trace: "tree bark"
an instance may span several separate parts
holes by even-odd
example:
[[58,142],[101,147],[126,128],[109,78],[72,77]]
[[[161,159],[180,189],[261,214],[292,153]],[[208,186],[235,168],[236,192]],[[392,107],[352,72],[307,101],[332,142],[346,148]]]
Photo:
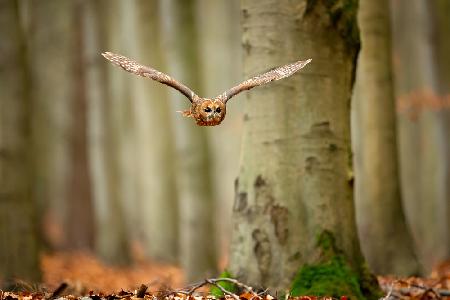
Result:
[[395,103],[391,65],[390,18],[388,0],[373,1],[369,0],[360,0],[360,4],[358,20],[361,31],[362,48],[359,57],[356,85],[360,85],[358,96],[353,100],[358,101],[358,123],[353,125],[358,128],[359,149],[354,156],[358,156],[355,167],[356,187],[356,201],[358,229],[363,251],[371,268],[378,274],[392,274],[404,276],[410,276],[419,272],[419,265],[414,252],[413,241],[406,223],[401,201],[400,184],[397,155],[396,123],[395,116]]
[[[216,272],[217,266],[214,218],[214,211],[215,196],[212,189],[211,164],[207,134],[209,128],[199,127],[190,119],[172,113],[175,129],[177,156],[176,164],[179,197],[181,249],[180,259],[188,281],[194,281],[212,275]],[[192,88],[200,95],[202,91],[199,71],[201,62],[199,53],[198,34],[195,15],[195,0],[171,0],[161,2],[162,20],[162,27],[167,59],[168,73]],[[172,89],[170,95],[173,100],[172,111],[185,109],[187,105],[185,97]]]
[[18,1],[0,0],[0,35],[2,39],[0,47],[0,153],[0,238],[2,245],[0,253],[0,285],[6,285],[17,279],[33,282],[39,282],[41,278],[39,263],[39,234],[36,204],[31,192],[32,184],[33,163],[31,147],[31,112],[32,102],[30,90],[30,76],[24,32],[20,21]]
[[[352,162],[350,142],[350,101],[355,69],[355,61],[359,43],[356,22],[356,1],[303,1],[299,2],[266,0],[243,0],[242,5],[243,25],[244,71],[247,77],[273,67],[301,59],[312,58],[312,63],[293,77],[248,92],[245,109],[241,164],[239,178],[236,186],[230,271],[249,284],[266,286],[277,290],[289,288],[295,275],[296,279],[292,286],[292,294],[324,295],[340,296],[345,294],[363,298],[363,294],[373,296],[370,286],[375,287],[377,283],[367,284],[372,278],[364,268],[357,235],[354,213],[352,179]],[[339,279],[338,269],[350,272]],[[357,278],[352,282],[359,282],[359,286],[350,283],[350,278]],[[334,271],[326,269],[332,266],[337,267]]]

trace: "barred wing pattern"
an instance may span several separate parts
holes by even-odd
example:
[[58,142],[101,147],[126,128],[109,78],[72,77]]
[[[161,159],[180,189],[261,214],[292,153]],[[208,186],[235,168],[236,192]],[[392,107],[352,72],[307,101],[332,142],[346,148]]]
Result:
[[129,72],[137,75],[149,78],[176,89],[188,98],[191,103],[198,97],[192,90],[183,84],[177,81],[168,75],[152,68],[147,66],[142,65],[133,60],[121,55],[108,52],[101,53],[107,60]]
[[294,63],[275,68],[267,72],[254,77],[243,82],[238,85],[233,87],[219,96],[222,101],[227,102],[231,98],[236,95],[245,90],[248,90],[261,85],[269,83],[269,82],[279,80],[288,77],[292,75],[301,69],[309,63],[312,60],[310,59],[303,61],[298,61]]

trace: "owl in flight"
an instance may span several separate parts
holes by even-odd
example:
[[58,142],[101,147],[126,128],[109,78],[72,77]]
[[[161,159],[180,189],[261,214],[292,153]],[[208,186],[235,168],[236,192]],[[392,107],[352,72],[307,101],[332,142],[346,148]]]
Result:
[[229,99],[243,91],[274,81],[279,80],[292,75],[308,64],[312,60],[298,61],[290,64],[275,68],[267,72],[247,80],[235,86],[214,98],[202,98],[195,94],[191,89],[164,73],[158,71],[150,67],[142,65],[124,56],[108,52],[101,53],[107,60],[131,73],[152,79],[176,89],[189,99],[191,103],[190,109],[182,112],[183,116],[194,118],[198,126],[212,126],[219,125],[225,117],[226,113],[226,105]]

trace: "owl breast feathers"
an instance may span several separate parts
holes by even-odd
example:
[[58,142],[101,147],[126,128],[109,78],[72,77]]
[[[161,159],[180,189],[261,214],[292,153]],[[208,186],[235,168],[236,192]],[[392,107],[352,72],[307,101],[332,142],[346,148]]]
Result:
[[202,98],[197,95],[188,87],[166,74],[147,66],[142,65],[124,56],[109,52],[101,53],[107,60],[129,72],[140,76],[147,77],[176,89],[189,99],[191,103],[190,109],[182,112],[184,116],[194,118],[198,126],[212,126],[219,125],[225,117],[226,113],[226,105],[229,99],[243,91],[252,89],[252,88],[291,76],[309,63],[311,59],[301,61],[275,68],[267,72],[249,79],[235,86],[216,97],[212,99]]

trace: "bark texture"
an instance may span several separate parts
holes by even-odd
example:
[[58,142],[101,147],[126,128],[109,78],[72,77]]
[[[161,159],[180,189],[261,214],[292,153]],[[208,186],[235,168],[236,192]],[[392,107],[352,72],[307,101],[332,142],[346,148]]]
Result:
[[[212,167],[210,157],[207,131],[213,129],[196,126],[193,120],[171,113],[174,121],[177,153],[176,165],[179,197],[181,251],[180,256],[181,264],[185,270],[188,281],[194,281],[215,274],[217,269],[216,238],[214,222],[214,205],[216,197],[213,193],[211,173]],[[200,62],[198,36],[195,11],[195,1],[191,0],[181,1],[170,0],[161,2],[162,22],[162,27],[167,57],[168,73],[195,90],[198,94],[202,94],[200,71]],[[171,89],[170,96],[173,100],[172,112],[188,107],[184,96]]]
[[[242,5],[244,61],[245,78],[267,69],[300,59],[312,58],[312,63],[295,76],[248,92],[246,101],[240,172],[236,186],[230,272],[252,285],[261,285],[280,290],[290,287],[293,277],[297,274],[296,294],[326,294],[327,287],[316,285],[320,282],[327,282],[328,288],[333,288],[333,294],[340,294],[334,289],[344,286],[352,290],[351,295],[363,298],[362,293],[370,294],[362,266],[363,261],[358,240],[354,215],[352,161],[350,145],[350,99],[355,70],[355,61],[359,44],[356,22],[357,1],[307,1],[243,0]],[[332,271],[330,276],[321,277],[314,269],[327,265],[352,271],[355,276],[342,276],[339,282],[335,280],[340,272]],[[356,278],[356,286],[350,283],[350,278]],[[309,287],[301,286],[302,282],[311,282]],[[335,259],[327,249],[333,249]]]
[[31,192],[32,164],[31,149],[31,112],[30,75],[26,56],[25,37],[21,26],[18,1],[0,0],[0,35],[2,39],[0,46],[0,184],[0,239],[2,246],[0,253],[0,286],[6,286],[16,279],[37,282],[41,279],[39,264],[39,234],[36,205]]
[[363,251],[370,267],[378,274],[392,274],[404,276],[410,276],[419,272],[418,262],[414,252],[413,240],[407,226],[402,206],[397,151],[395,108],[395,102],[391,64],[390,19],[388,0],[373,1],[369,0],[360,0],[360,4],[358,20],[361,32],[362,48],[359,57],[356,85],[360,88],[354,100],[358,102],[356,106],[359,122],[353,125],[358,128],[358,146],[355,152],[356,201],[358,229]]

